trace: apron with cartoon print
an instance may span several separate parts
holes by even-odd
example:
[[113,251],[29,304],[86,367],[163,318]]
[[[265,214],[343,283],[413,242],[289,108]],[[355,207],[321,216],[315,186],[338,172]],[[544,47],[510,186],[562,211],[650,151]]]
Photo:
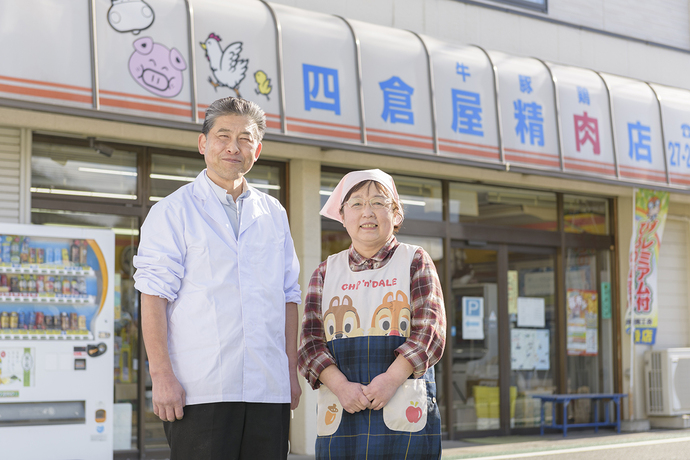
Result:
[[[367,385],[373,378],[386,371],[396,358],[395,351],[410,335],[411,318],[410,293],[410,267],[417,247],[400,243],[388,264],[382,268],[352,273],[349,267],[347,250],[328,258],[322,298],[322,316],[327,344],[341,372],[351,381]],[[320,386],[318,398],[316,459],[439,459],[441,452],[441,426],[439,409],[436,403],[436,388],[433,367],[419,379],[408,378],[382,410],[366,410],[353,414],[345,412],[336,396],[324,385]]]

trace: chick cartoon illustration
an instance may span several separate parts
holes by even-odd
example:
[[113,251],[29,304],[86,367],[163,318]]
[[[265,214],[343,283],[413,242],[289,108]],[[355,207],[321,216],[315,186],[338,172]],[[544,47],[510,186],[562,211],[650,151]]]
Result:
[[410,333],[411,311],[407,296],[402,291],[398,290],[395,294],[389,291],[384,297],[382,304],[375,310],[370,329],[369,328],[368,335],[409,337]]
[[325,327],[326,339],[328,341],[344,338],[362,336],[364,335],[364,331],[360,326],[360,319],[356,309],[352,304],[352,300],[349,296],[344,295],[341,303],[340,298],[336,296],[332,298],[329,304],[329,309],[323,314],[323,322]]
[[267,76],[265,72],[260,70],[254,73],[254,77],[257,84],[257,89],[255,89],[256,94],[262,94],[266,96],[267,100],[271,99],[268,97],[272,90],[271,81]]
[[208,78],[209,83],[213,86],[216,92],[218,87],[226,87],[233,90],[236,94],[240,98],[239,85],[245,78],[249,59],[240,59],[243,43],[239,42],[232,43],[223,49],[220,43],[222,40],[217,34],[211,33],[205,41],[199,44],[204,50],[213,76]]

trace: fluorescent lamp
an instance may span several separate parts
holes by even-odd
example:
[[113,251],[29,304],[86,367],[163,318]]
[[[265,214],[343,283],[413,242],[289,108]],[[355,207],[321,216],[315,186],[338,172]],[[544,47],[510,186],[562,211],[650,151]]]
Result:
[[155,179],[175,181],[190,182],[192,182],[197,178],[195,177],[179,176],[173,175],[155,174],[153,173],[149,175],[151,179]]
[[31,187],[30,190],[33,193],[54,194],[58,195],[81,196],[92,197],[107,198],[131,200],[137,200],[137,195],[120,194],[96,192],[73,190],[39,188]]
[[262,189],[275,190],[280,190],[281,187],[278,185],[266,184],[249,182],[248,180],[248,184],[256,188]]
[[138,172],[126,171],[115,170],[109,169],[92,168],[84,167],[79,167],[78,170],[82,172],[88,172],[104,174],[119,175],[125,176],[136,177]]

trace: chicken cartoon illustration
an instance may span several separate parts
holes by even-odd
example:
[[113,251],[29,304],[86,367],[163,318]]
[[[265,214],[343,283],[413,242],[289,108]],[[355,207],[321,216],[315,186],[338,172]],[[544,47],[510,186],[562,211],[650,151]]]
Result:
[[370,329],[369,328],[368,335],[409,337],[410,333],[411,311],[407,296],[402,291],[398,290],[395,294],[389,291],[384,297],[382,304],[375,310]]
[[364,331],[360,326],[360,319],[356,309],[352,305],[352,300],[349,296],[344,295],[341,303],[339,296],[333,297],[329,304],[329,309],[324,313],[323,318],[327,341],[344,338],[362,336],[364,335]]
[[231,89],[236,93],[237,97],[241,97],[239,90],[239,85],[245,78],[249,59],[239,59],[243,44],[242,42],[235,42],[230,44],[224,50],[221,46],[221,39],[216,33],[211,33],[206,40],[200,44],[205,51],[206,58],[209,62],[213,77],[209,77],[208,81],[212,84],[215,90],[220,86],[226,87]]
[[266,96],[268,101],[270,100],[268,96],[272,90],[271,81],[267,76],[265,72],[260,70],[254,73],[254,77],[257,84],[257,89],[255,90],[256,94],[262,94]]

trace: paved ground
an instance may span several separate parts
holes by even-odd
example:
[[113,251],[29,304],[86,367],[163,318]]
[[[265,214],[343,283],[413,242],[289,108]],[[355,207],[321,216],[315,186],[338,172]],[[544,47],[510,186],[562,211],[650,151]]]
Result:
[[[542,436],[515,436],[468,439],[460,441],[443,441],[442,460],[480,459],[489,460],[528,459],[533,460],[585,460],[589,459],[628,460],[638,459],[651,460],[673,460],[690,459],[690,429],[680,430],[654,430],[645,432],[616,434],[615,431],[601,429],[598,434],[593,431],[574,431],[569,433],[567,438],[563,438],[562,434],[553,433]],[[288,460],[314,460],[314,456],[291,455]]]

